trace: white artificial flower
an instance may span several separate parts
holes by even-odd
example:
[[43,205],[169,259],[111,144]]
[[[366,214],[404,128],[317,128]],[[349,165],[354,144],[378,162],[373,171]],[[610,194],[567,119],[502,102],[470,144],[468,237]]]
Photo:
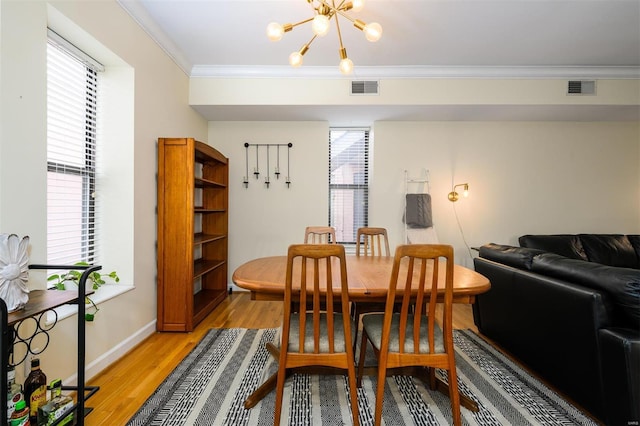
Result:
[[4,300],[7,306],[9,312],[21,309],[27,303],[29,290],[26,284],[28,280],[28,265],[29,259],[27,251],[30,237],[26,236],[20,240],[18,236],[14,234],[0,234],[0,298]]

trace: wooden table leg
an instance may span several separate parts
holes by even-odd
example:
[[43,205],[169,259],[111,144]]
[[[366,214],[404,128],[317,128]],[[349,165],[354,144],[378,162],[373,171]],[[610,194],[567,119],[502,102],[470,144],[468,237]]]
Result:
[[[467,395],[459,391],[460,405],[468,409],[473,412],[478,412],[479,408],[478,404]],[[412,370],[412,375],[419,377],[428,387],[429,385],[429,368],[417,368]],[[449,397],[449,385],[442,380],[438,377],[436,377],[436,390]]]
[[[479,407],[477,403],[465,394],[459,391],[460,405],[468,409],[473,412],[479,412]],[[447,396],[449,396],[449,388],[448,384],[443,381],[439,378],[436,378],[436,389]]]
[[274,344],[271,342],[269,342],[265,344],[266,348],[270,353],[276,360],[279,360],[280,352],[279,348]]
[[[277,372],[272,375],[259,387],[250,395],[246,399],[244,403],[244,408],[248,409],[252,408],[270,392],[276,387],[277,381]],[[277,360],[279,359],[279,350],[273,343],[269,342],[265,345],[267,349],[273,357]],[[287,371],[287,376],[289,374]]]
[[267,379],[262,385],[255,390],[252,394],[248,396],[244,403],[244,408],[248,409],[252,408],[270,392],[276,387],[277,381],[277,373],[275,373]]

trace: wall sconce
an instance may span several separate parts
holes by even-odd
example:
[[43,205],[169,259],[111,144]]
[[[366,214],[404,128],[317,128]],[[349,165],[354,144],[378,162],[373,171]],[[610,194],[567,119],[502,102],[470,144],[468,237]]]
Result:
[[463,187],[463,196],[466,197],[468,196],[468,187],[469,187],[468,183],[464,183],[462,184],[458,184],[453,186],[452,191],[448,194],[448,198],[450,202],[455,202],[459,199],[459,195],[457,191],[456,193],[456,188],[461,187]]

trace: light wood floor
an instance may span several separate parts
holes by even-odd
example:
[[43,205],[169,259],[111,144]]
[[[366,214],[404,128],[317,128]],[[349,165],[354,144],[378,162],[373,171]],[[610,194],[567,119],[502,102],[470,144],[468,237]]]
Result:
[[[100,386],[100,390],[86,403],[95,410],[85,418],[85,424],[89,426],[105,425],[112,426],[124,425],[183,358],[193,349],[210,328],[274,328],[280,325],[282,310],[282,302],[274,302],[252,301],[248,292],[236,292],[229,297],[190,333],[155,333],[117,362],[95,377],[88,381],[89,385]],[[473,323],[471,305],[454,305],[454,328],[467,328],[478,331]]]

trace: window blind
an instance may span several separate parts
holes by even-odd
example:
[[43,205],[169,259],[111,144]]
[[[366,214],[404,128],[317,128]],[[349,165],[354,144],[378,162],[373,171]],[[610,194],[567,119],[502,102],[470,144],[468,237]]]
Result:
[[369,141],[369,129],[351,128],[330,128],[329,144],[329,225],[336,229],[336,238],[338,243],[347,244],[355,244],[358,227],[368,226],[368,205]]
[[72,264],[79,261],[94,263],[96,258],[97,237],[95,192],[96,178],[96,144],[98,101],[98,71],[86,59],[67,49],[59,39],[50,39],[47,49],[47,262],[51,264]]

